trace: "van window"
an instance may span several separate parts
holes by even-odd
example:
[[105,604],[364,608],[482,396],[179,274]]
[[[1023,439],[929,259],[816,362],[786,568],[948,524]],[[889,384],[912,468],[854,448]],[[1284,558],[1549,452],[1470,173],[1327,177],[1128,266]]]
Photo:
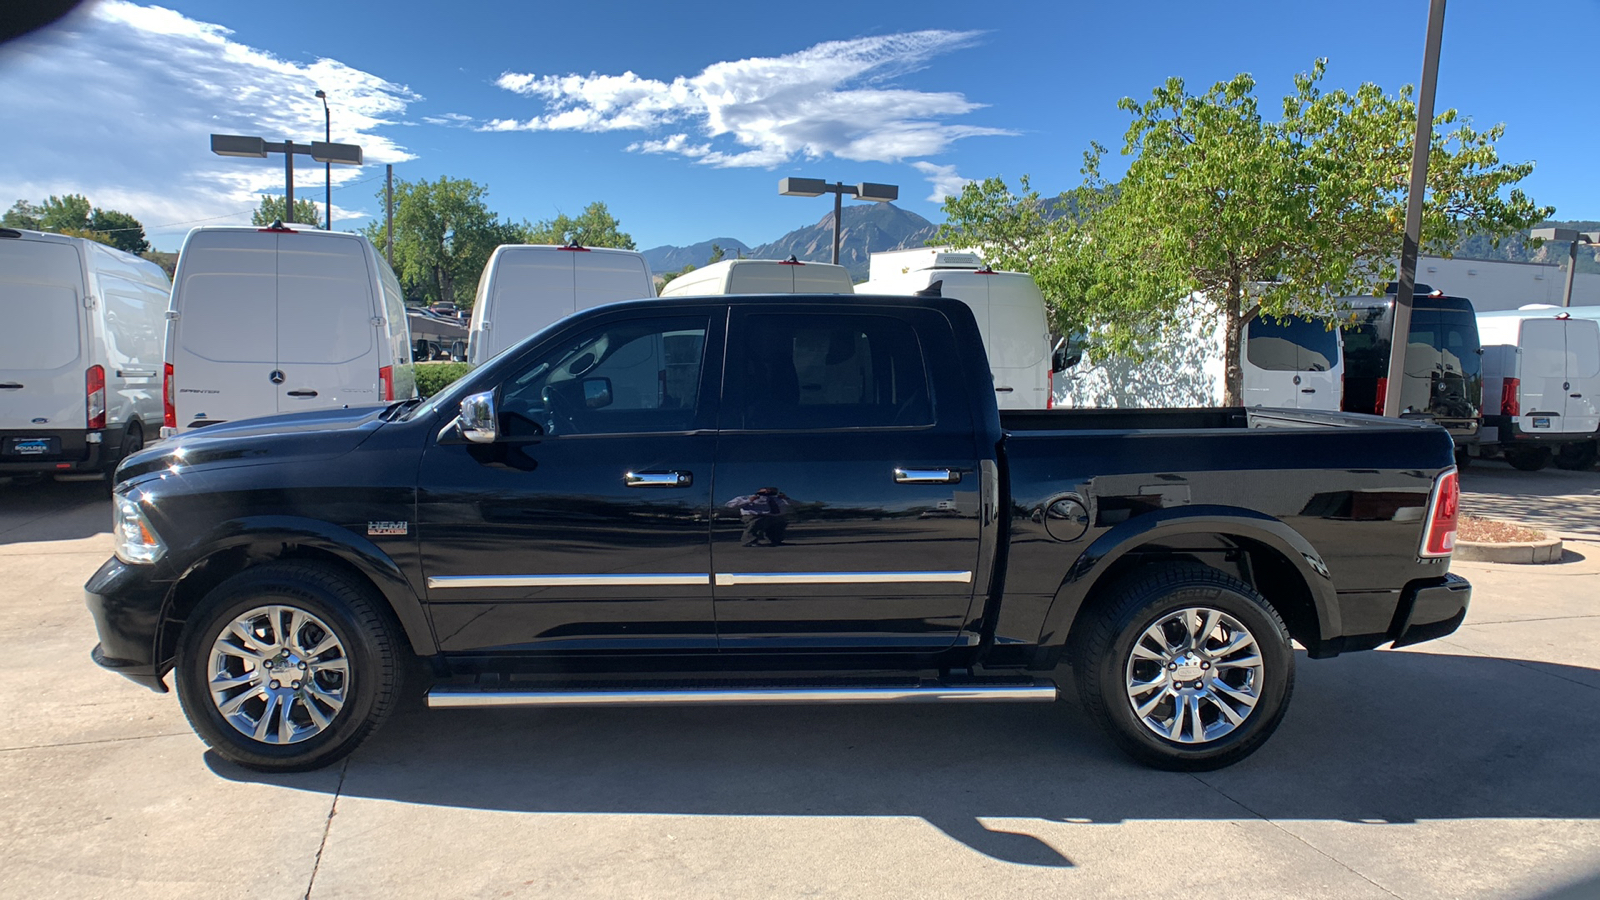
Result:
[[81,266],[76,248],[70,245],[30,241],[0,241],[0,315],[4,315],[4,326],[0,330],[0,368],[8,370],[50,370],[67,365],[79,358],[83,287]]
[[376,333],[371,320],[379,314],[373,301],[374,277],[368,269],[361,241],[285,234],[279,236],[277,268],[277,356],[280,363],[319,364],[339,364],[359,359],[372,351]]
[[892,317],[859,315],[752,315],[745,322],[742,427],[754,429],[807,429],[811,428],[920,426],[933,424],[933,405],[924,357],[915,331],[909,323]]
[[[1423,364],[1430,370],[1441,366],[1441,374],[1473,376],[1481,373],[1481,358],[1478,353],[1479,341],[1475,318],[1472,314],[1460,311],[1419,309],[1414,311],[1409,330],[1408,364],[1418,344],[1427,350]],[[1347,365],[1350,353],[1348,332],[1346,346]]]
[[1273,317],[1262,315],[1251,321],[1247,329],[1247,357],[1250,363],[1260,369],[1278,371],[1329,371],[1339,357],[1338,332],[1329,329],[1320,321],[1294,316]]
[[1568,375],[1571,378],[1590,378],[1600,374],[1600,325],[1581,321],[1569,321],[1567,335],[1567,350],[1570,368]]

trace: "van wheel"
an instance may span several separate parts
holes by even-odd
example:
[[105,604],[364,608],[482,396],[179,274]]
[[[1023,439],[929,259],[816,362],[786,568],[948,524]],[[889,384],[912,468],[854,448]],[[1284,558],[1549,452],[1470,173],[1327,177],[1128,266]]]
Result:
[[1074,641],[1074,673],[1083,707],[1125,752],[1147,765],[1161,769],[1198,771],[1220,768],[1242,760],[1262,745],[1280,724],[1293,690],[1294,656],[1285,624],[1270,604],[1251,587],[1216,570],[1198,564],[1182,563],[1143,569],[1112,586],[1102,611]]
[[302,771],[330,765],[354,751],[389,715],[401,694],[401,667],[394,627],[369,591],[335,569],[313,563],[275,562],[249,568],[216,587],[189,617],[178,647],[178,692],[185,715],[198,735],[219,755],[243,767],[264,771]]
[[144,444],[141,425],[137,422],[130,422],[124,436],[118,456],[107,465],[104,471],[106,490],[108,494],[115,488],[115,473],[117,468],[122,461],[142,449]]
[[1554,456],[1554,464],[1559,468],[1566,470],[1586,470],[1594,466],[1600,453],[1596,440],[1563,445],[1558,453]]
[[1505,451],[1504,455],[1508,463],[1513,467],[1522,471],[1538,471],[1548,466],[1552,458],[1552,453],[1548,447],[1537,447]]

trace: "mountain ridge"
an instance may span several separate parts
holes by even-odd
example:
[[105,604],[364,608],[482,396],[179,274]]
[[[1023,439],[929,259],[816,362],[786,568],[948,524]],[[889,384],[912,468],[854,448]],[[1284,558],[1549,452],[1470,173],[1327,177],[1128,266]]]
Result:
[[[921,216],[888,203],[847,205],[843,207],[840,249],[840,262],[857,282],[867,277],[870,253],[924,246],[937,230],[937,226]],[[656,275],[680,272],[686,265],[703,266],[710,261],[712,243],[724,250],[724,258],[786,259],[792,256],[804,262],[829,262],[832,254],[833,221],[831,209],[813,224],[793,230],[770,242],[751,247],[733,238],[717,238],[686,246],[665,245],[641,251]]]

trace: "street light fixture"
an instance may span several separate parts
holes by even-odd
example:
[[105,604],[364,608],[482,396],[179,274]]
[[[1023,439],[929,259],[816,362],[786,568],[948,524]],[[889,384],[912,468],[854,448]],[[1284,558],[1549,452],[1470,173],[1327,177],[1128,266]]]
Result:
[[[325,230],[331,230],[331,163],[325,162]],[[315,97],[322,100],[325,113],[325,141],[331,142],[331,113],[328,106],[326,92],[320,89],[315,92]]]
[[1568,261],[1562,307],[1571,307],[1571,299],[1577,260],[1577,249],[1579,244],[1600,245],[1600,232],[1579,232],[1573,229],[1553,227],[1532,229],[1530,237],[1549,241],[1569,243]]
[[283,153],[285,158],[286,196],[285,219],[292,222],[294,207],[294,177],[293,158],[295,154],[308,155],[315,161],[360,166],[363,162],[362,148],[358,145],[314,141],[309,144],[297,144],[293,141],[269,142],[260,137],[250,136],[211,134],[210,139],[212,152],[220,156],[248,158],[265,158],[271,153]]
[[821,179],[801,178],[782,178],[780,182],[780,195],[814,197],[826,193],[834,193],[832,263],[838,265],[840,247],[842,198],[846,193],[861,200],[876,202],[888,202],[898,199],[898,185],[863,183],[848,186],[839,181],[831,185]]

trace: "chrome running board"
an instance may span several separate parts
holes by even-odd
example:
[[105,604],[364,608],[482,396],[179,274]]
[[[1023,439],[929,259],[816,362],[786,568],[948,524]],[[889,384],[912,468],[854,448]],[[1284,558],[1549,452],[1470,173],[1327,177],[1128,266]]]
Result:
[[708,683],[703,686],[653,688],[632,685],[536,688],[469,685],[437,685],[427,693],[429,708],[496,708],[521,707],[641,705],[701,706],[705,705],[848,704],[927,702],[1051,702],[1057,699],[1056,684],[1044,679],[998,679],[992,682],[977,680],[950,683],[929,681],[886,684],[880,683],[812,685],[801,683],[789,685],[739,686]]

